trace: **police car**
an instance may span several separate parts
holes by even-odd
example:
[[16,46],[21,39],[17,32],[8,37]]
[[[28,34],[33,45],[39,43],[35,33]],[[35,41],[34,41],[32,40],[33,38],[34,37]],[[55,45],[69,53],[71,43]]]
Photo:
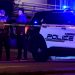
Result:
[[51,11],[44,11],[35,13],[35,14],[31,21],[31,26],[32,24],[34,28],[33,29],[33,34],[32,34],[30,46],[32,53],[33,56],[36,61],[45,61],[47,60],[49,56],[75,56],[75,12],[70,10],[71,11],[67,10],[53,10]]

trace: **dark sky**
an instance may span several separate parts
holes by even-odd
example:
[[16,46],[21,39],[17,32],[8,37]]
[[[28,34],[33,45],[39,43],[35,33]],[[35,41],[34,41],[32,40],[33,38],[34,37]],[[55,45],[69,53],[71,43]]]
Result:
[[[61,6],[66,5],[70,7],[70,8],[74,8],[75,10],[75,0],[61,0],[62,2],[61,1]],[[56,5],[60,5],[60,0],[46,0],[48,1],[48,5],[49,4],[55,5],[55,1],[56,1]]]
[[[63,4],[64,2],[65,4],[65,1],[66,1],[67,4],[68,2],[68,5],[75,5],[75,0],[66,0],[61,0]],[[48,2],[48,4],[55,4],[55,1],[56,1],[57,6],[59,3],[60,5],[60,0],[51,0],[47,0]]]
[[60,0],[47,0],[48,2],[48,4],[53,4],[54,6],[55,2],[56,1],[56,4],[59,5],[60,1]]

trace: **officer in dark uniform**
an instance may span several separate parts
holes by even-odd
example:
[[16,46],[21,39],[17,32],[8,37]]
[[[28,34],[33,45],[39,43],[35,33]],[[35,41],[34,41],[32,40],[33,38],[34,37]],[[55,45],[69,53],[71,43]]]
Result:
[[2,49],[3,45],[4,45],[6,53],[6,60],[9,61],[10,59],[10,53],[9,40],[9,28],[8,27],[4,25],[7,21],[8,18],[5,14],[5,10],[1,9],[0,12],[0,61],[2,57]]
[[18,12],[18,16],[16,20],[17,23],[21,25],[18,26],[17,27],[16,29],[17,33],[17,40],[18,54],[17,58],[19,61],[22,57],[22,48],[24,51],[23,55],[25,60],[26,58],[27,60],[27,42],[25,32],[25,26],[20,26],[23,25],[25,25],[26,21],[26,15],[24,14],[24,10],[23,9],[19,9]]

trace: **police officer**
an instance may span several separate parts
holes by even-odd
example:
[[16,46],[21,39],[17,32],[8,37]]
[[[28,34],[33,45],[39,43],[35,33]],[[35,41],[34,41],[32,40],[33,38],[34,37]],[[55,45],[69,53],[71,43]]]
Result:
[[17,23],[21,25],[18,26],[17,26],[16,30],[17,34],[17,40],[18,54],[17,58],[19,61],[22,57],[22,48],[24,51],[23,55],[25,60],[26,58],[27,60],[27,42],[25,32],[25,26],[20,26],[23,25],[25,25],[26,21],[26,15],[24,14],[24,10],[23,9],[19,9],[18,12],[18,16],[16,20]]
[[9,30],[8,32],[9,28],[3,24],[7,23],[7,19],[8,19],[6,15],[5,14],[5,10],[1,9],[0,12],[0,61],[2,57],[2,49],[3,45],[4,45],[6,53],[6,60],[9,61],[10,59],[10,53],[9,40]]

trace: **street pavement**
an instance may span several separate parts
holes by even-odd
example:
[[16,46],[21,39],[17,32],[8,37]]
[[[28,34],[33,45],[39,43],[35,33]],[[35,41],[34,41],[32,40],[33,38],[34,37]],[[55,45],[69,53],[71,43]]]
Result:
[[53,61],[41,62],[37,62],[28,60],[28,61],[23,60],[19,61],[15,60],[17,61],[12,60],[14,61],[1,61],[0,64],[0,73],[30,73],[28,72],[33,73],[37,73],[35,74],[40,73],[41,73],[45,75],[48,74],[55,75],[53,74],[57,75],[58,73],[58,75],[71,74],[75,74],[75,62],[71,61]]
[[64,60],[65,59],[59,60],[60,59],[56,60],[50,60],[50,59],[46,62],[35,62],[32,57],[31,53],[28,52],[28,60],[21,60],[19,61],[15,59],[17,55],[17,50],[15,49],[13,50],[11,50],[11,61],[5,61],[6,57],[5,56],[5,50],[3,50],[2,61],[0,61],[0,73],[30,73],[30,75],[33,74],[34,75],[38,74],[39,75],[75,75],[75,59],[71,59],[73,60],[70,59]]

